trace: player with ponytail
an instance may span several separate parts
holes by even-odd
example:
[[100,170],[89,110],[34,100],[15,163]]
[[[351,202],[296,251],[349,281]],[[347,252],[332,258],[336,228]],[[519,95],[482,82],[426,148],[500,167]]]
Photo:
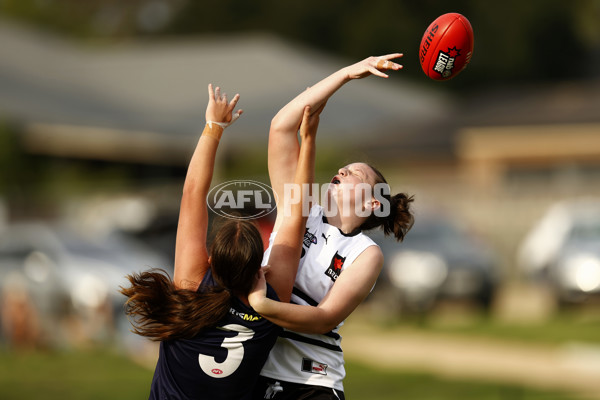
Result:
[[161,341],[179,339],[190,339],[197,336],[208,327],[213,327],[226,316],[232,305],[233,296],[245,297],[252,287],[255,277],[261,264],[263,253],[263,243],[258,229],[251,220],[227,219],[220,224],[210,249],[210,270],[214,284],[206,287],[198,291],[176,287],[166,272],[159,269],[153,269],[128,276],[131,286],[120,291],[127,297],[126,310],[134,323],[133,332],[155,341]]
[[[228,102],[226,95],[209,85],[209,100],[206,112],[207,123],[190,161],[183,189],[176,241],[174,275],[172,280],[164,271],[155,269],[127,276],[131,285],[120,290],[127,298],[126,311],[133,325],[135,333],[160,342],[159,355],[150,391],[150,399],[249,399],[261,369],[281,329],[255,312],[249,305],[248,296],[259,273],[264,280],[265,274],[261,268],[264,246],[259,231],[252,220],[228,219],[218,226],[209,252],[207,244],[208,213],[206,200],[213,174],[216,151],[223,131],[242,111],[232,114],[240,95]],[[300,255],[305,223],[301,203],[290,206],[291,213],[284,218],[281,227],[281,237],[276,240],[269,260],[270,266],[266,275],[266,298],[289,302]],[[294,184],[301,185],[312,181],[314,173],[314,140],[319,120],[320,109],[306,107],[303,111],[300,133],[303,144],[296,154],[298,166],[294,175]]]
[[369,217],[360,227],[360,231],[367,231],[381,227],[386,236],[391,235],[395,237],[397,241],[402,241],[412,226],[413,222],[413,216],[410,210],[410,205],[413,201],[413,197],[402,192],[390,197],[389,186],[386,180],[380,171],[371,164],[367,164],[370,169],[375,173],[375,180],[374,185],[384,185],[386,188],[381,195],[389,204],[389,212],[380,214],[378,213],[371,213]]
[[[306,224],[302,252],[290,303],[277,302],[267,297],[265,282],[262,278],[249,297],[250,305],[264,317],[284,328],[263,369],[252,399],[292,400],[296,399],[343,400],[344,361],[339,330],[344,321],[368,295],[374,286],[383,266],[382,250],[363,231],[379,228],[401,241],[413,225],[413,216],[410,208],[413,197],[403,193],[392,195],[382,174],[369,164],[358,162],[340,168],[329,184],[326,195],[327,205],[312,205]],[[278,197],[282,198],[287,184],[291,182],[298,167],[296,155],[300,148],[297,137],[304,107],[308,105],[315,109],[322,107],[337,90],[350,81],[372,75],[387,78],[386,70],[397,71],[402,67],[391,61],[403,55],[395,53],[379,57],[371,57],[339,70],[298,95],[281,109],[272,121],[269,137],[268,162],[271,185]],[[279,206],[271,242],[277,241],[285,214]]]

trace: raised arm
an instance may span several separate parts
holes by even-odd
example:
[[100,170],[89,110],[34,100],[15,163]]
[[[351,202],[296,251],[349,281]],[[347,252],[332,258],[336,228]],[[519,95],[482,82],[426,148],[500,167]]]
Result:
[[207,123],[198,142],[189,164],[183,190],[177,232],[174,271],[174,283],[177,288],[196,290],[209,266],[208,261],[207,241],[208,218],[206,199],[213,176],[215,157],[220,138],[226,126],[235,120],[243,112],[239,109],[235,115],[233,111],[239,99],[238,94],[228,103],[226,94],[221,94],[219,86],[213,90],[213,86],[209,83],[208,90],[209,99],[205,115]]
[[[286,196],[278,202],[282,209],[282,223],[272,246],[268,261],[269,269],[266,278],[269,283],[276,291],[281,301],[289,302],[300,258],[303,238],[307,216],[303,212],[303,205],[309,193],[310,185],[314,179],[315,147],[315,141],[319,120],[320,111],[324,108],[324,104],[313,113],[310,106],[305,107],[302,122],[300,129],[301,143],[293,187],[295,197]],[[291,194],[292,190],[286,190],[284,194]]]
[[[355,64],[342,68],[301,93],[281,109],[272,120],[269,136],[268,155],[268,166],[271,185],[275,193],[281,198],[284,184],[293,181],[296,169],[300,147],[298,141],[297,135],[303,116],[305,106],[310,106],[313,112],[320,109],[335,92],[350,80],[363,78],[372,74],[384,78],[389,77],[382,70],[397,70],[403,67],[391,61],[402,56],[399,52],[379,57],[369,57]],[[281,220],[279,213],[273,230],[278,230]]]

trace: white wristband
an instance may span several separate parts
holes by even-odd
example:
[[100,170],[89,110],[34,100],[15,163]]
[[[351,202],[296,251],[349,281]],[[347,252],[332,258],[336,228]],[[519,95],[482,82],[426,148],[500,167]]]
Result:
[[210,126],[208,127],[212,128],[212,124],[215,124],[224,128],[224,129],[232,124],[240,117],[240,113],[236,113],[232,115],[232,120],[229,122],[223,122],[209,121],[205,122]]

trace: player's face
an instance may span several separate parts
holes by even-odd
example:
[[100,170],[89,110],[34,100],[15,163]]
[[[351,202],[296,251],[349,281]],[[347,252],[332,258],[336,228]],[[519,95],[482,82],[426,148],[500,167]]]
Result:
[[367,185],[371,188],[376,179],[375,172],[366,163],[353,163],[339,169],[338,174],[333,177],[330,183],[328,192],[331,199],[335,200],[340,204],[340,200],[344,199],[349,196],[350,205],[353,206],[358,203],[370,200],[373,189],[368,190],[366,196],[364,190],[357,190],[358,185],[364,186]]

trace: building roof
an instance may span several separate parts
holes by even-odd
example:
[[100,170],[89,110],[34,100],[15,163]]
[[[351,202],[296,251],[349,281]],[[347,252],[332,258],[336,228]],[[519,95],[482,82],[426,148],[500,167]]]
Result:
[[585,80],[556,82],[551,84],[521,84],[492,89],[481,90],[473,94],[464,105],[461,120],[461,124],[465,126],[494,126],[517,125],[583,124],[600,123],[600,77]]
[[[208,82],[219,85],[228,93],[239,92],[241,96],[239,107],[244,109],[244,115],[230,130],[226,143],[230,146],[266,146],[270,120],[280,108],[302,90],[352,61],[344,60],[265,34],[247,34],[147,41],[128,41],[111,45],[74,42],[4,21],[0,27],[0,116],[24,125],[23,133],[38,151],[50,150],[52,140],[64,151],[80,152],[81,157],[121,157],[114,147],[133,146],[146,140],[146,148],[140,151],[140,157],[153,158],[159,151],[149,149],[153,144],[159,148],[169,145],[171,151],[189,150],[204,122]],[[452,104],[447,96],[407,81],[397,71],[388,80],[369,78],[345,86],[330,100],[321,120],[320,132],[331,141],[346,141],[358,146],[385,141],[389,147],[390,137],[401,145],[403,135],[409,137],[449,117]],[[113,141],[104,149],[97,142],[102,138]],[[124,152],[123,157],[133,156],[134,152]],[[70,146],[60,146],[61,140]]]

